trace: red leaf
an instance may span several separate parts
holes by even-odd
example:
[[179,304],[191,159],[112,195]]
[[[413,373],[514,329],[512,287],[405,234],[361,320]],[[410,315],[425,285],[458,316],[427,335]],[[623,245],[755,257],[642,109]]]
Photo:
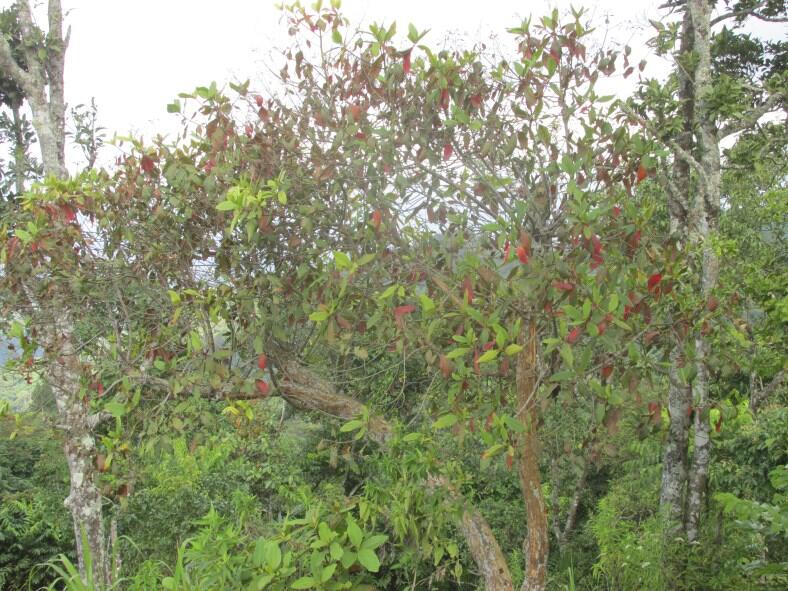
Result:
[[262,96],[258,95],[257,94],[254,98],[256,105],[260,108],[262,108],[264,103],[264,100]]
[[605,332],[608,326],[607,322],[603,320],[597,326],[597,328],[599,336],[602,336]]
[[708,301],[706,306],[708,311],[713,312],[718,308],[719,302],[717,298],[713,296],[711,296]]
[[153,170],[155,165],[153,159],[146,155],[144,155],[141,160],[141,168],[146,174],[150,174]]
[[508,262],[510,255],[510,244],[508,240],[505,242],[504,251],[504,263]]
[[213,159],[209,159],[204,166],[204,168],[205,172],[210,174],[211,170],[212,171],[215,166],[215,162]]
[[511,470],[512,469],[513,461],[513,455],[511,454],[507,454],[506,457],[506,464],[507,470]]
[[7,252],[7,259],[10,260],[13,256],[16,250],[19,246],[20,242],[19,238],[13,235],[8,241],[6,248]]
[[443,151],[443,158],[444,160],[448,160],[452,156],[453,152],[453,148],[451,144],[451,143],[446,142],[448,143],[444,144]]
[[491,349],[495,346],[495,342],[493,341],[491,341],[484,344],[483,349],[485,351],[487,351]]
[[67,222],[74,222],[76,219],[76,214],[74,210],[71,206],[67,205],[61,205],[60,210],[63,217]]
[[372,214],[372,223],[375,229],[378,230],[380,226],[382,219],[382,215],[380,210],[375,210]]
[[566,291],[570,291],[574,290],[574,285],[568,282],[564,281],[557,281],[553,283],[553,287],[559,290]]
[[598,236],[594,235],[591,239],[593,250],[594,255],[598,255],[600,254],[602,250],[602,246],[600,238]]
[[258,392],[264,397],[268,395],[269,391],[269,387],[268,383],[263,380],[255,380],[255,386]]
[[362,110],[361,106],[357,105],[351,105],[349,108],[349,113],[353,120],[357,123],[361,118],[362,114]]
[[662,274],[657,273],[650,276],[648,280],[647,286],[649,291],[654,291],[655,287],[659,284],[662,279]]
[[394,308],[394,315],[396,319],[400,319],[403,316],[414,312],[416,309],[415,305],[411,304],[407,304]]
[[439,361],[439,367],[444,378],[444,379],[448,379],[451,375],[451,363],[445,355],[441,355]]
[[607,380],[613,372],[613,366],[609,365],[606,365],[601,368],[601,375],[603,379]]
[[639,183],[646,179],[648,175],[648,173],[646,169],[642,163],[638,166],[637,173],[637,183]]
[[516,250],[517,256],[521,263],[524,264],[528,264],[529,260],[529,258],[526,250],[524,246],[519,246]]
[[723,421],[723,417],[721,415],[717,421],[716,421],[715,426],[715,430],[718,434],[721,430],[721,429]]
[[267,357],[265,353],[263,353],[258,356],[258,368],[263,371],[266,367],[267,363]]
[[472,281],[467,276],[463,281],[462,287],[463,293],[467,303],[470,304],[473,302],[474,295],[473,290],[473,286]]
[[614,206],[612,209],[612,214],[614,218],[618,218],[620,215],[622,210],[621,207],[617,206]]
[[442,89],[440,95],[440,105],[443,110],[448,110],[450,102],[450,97],[448,89]]
[[482,98],[480,94],[476,93],[478,94],[475,94],[470,97],[470,101],[472,105],[475,109],[480,107],[482,102]]
[[581,329],[579,326],[575,326],[566,336],[566,341],[570,344],[575,344],[577,341],[581,333]]
[[590,269],[595,269],[602,265],[604,261],[603,257],[602,256],[598,254],[594,254],[593,256],[592,254],[592,261],[590,265]]
[[408,50],[403,56],[403,70],[405,75],[409,75],[411,68],[411,54],[412,50]]

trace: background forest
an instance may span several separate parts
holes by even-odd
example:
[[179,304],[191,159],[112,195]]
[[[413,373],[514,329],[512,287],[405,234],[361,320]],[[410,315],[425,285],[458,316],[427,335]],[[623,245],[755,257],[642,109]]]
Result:
[[[538,15],[501,32],[500,48],[431,41],[421,23],[353,28],[337,1],[281,7],[290,42],[270,69],[277,79],[264,93],[249,82],[201,86],[165,106],[182,130],[176,139],[113,138],[118,159],[100,167],[109,140],[95,103],[70,108],[64,100],[69,29],[59,0],[49,0],[40,17],[26,0],[0,13],[0,263],[0,291],[3,369],[0,399],[0,588],[92,590],[476,589],[713,590],[784,589],[788,586],[788,412],[786,408],[787,216],[786,43],[748,33],[749,22],[785,23],[788,15],[784,0],[669,0],[652,26],[651,55],[671,59],[672,72],[659,80],[627,47],[598,46],[584,10]],[[629,97],[608,94],[616,79],[637,80]],[[77,166],[65,157],[74,147],[84,156]]]

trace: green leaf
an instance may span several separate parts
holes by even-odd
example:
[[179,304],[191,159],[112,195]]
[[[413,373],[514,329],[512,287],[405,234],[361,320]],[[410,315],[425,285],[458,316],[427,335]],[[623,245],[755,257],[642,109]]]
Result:
[[324,322],[328,317],[330,313],[326,310],[318,310],[309,315],[309,320],[315,322]]
[[266,544],[266,562],[269,569],[274,570],[278,569],[282,560],[282,553],[279,545],[275,542],[271,541]]
[[493,361],[498,357],[499,351],[496,349],[490,349],[481,355],[478,360],[479,363],[487,363]]
[[226,200],[217,204],[216,209],[220,211],[228,211],[237,209],[237,204],[231,201]]
[[355,552],[344,550],[342,556],[340,560],[343,568],[347,569],[351,567],[356,561],[357,556]]
[[321,576],[321,582],[324,583],[331,579],[337,567],[337,563],[333,563],[323,568]]
[[168,290],[168,294],[172,304],[176,306],[180,304],[181,300],[180,295],[176,292],[172,290]]
[[388,540],[388,536],[383,534],[376,534],[365,539],[360,547],[363,549],[367,549],[374,550],[382,545]]
[[390,298],[394,295],[397,290],[399,286],[396,284],[390,286],[381,294],[378,297],[379,300],[384,300]]
[[342,269],[351,267],[351,262],[349,257],[345,253],[338,251],[334,251],[334,258],[337,269]]
[[104,409],[105,411],[110,413],[113,417],[117,418],[121,417],[125,414],[126,410],[125,405],[119,402],[115,401],[110,401],[105,404]]
[[332,559],[337,560],[341,559],[344,553],[344,551],[340,544],[336,542],[331,542],[329,549],[330,555]]
[[457,348],[447,353],[447,359],[454,359],[463,356],[467,354],[469,350],[468,348]]
[[558,372],[552,375],[550,379],[551,382],[558,382],[570,380],[575,376],[574,372],[569,370]]
[[374,573],[378,572],[380,566],[380,562],[375,552],[369,549],[361,549],[358,554],[358,562],[369,571]]
[[618,296],[615,292],[611,297],[608,306],[608,312],[612,313],[617,310],[619,303],[619,298]]
[[560,348],[560,354],[565,363],[570,367],[573,367],[574,363],[574,358],[571,346],[566,343]]
[[428,313],[434,310],[435,306],[434,301],[430,297],[425,294],[420,294],[419,298],[423,313]]
[[351,432],[361,428],[364,423],[360,419],[355,419],[343,424],[340,428],[340,432]]
[[180,101],[176,99],[174,102],[168,104],[167,107],[167,112],[170,113],[180,113],[181,111],[181,106]]
[[347,533],[350,540],[353,545],[358,548],[362,542],[363,538],[363,534],[361,530],[353,518],[348,516],[347,521]]
[[447,428],[453,425],[457,422],[458,418],[455,414],[446,414],[437,419],[433,424],[432,428],[436,430]]
[[332,41],[337,44],[342,44],[343,40],[342,36],[338,28],[334,28],[332,32]]
[[524,347],[518,344],[509,344],[505,349],[505,354],[509,356],[512,356],[522,351],[523,348]]
[[508,415],[504,415],[503,418],[504,423],[512,430],[518,433],[522,433],[525,429],[521,422],[514,418]]
[[408,25],[408,40],[415,44],[419,39],[419,35],[418,31],[412,23]]
[[364,255],[357,261],[357,266],[360,267],[370,262],[375,259],[375,253],[368,253]]
[[303,577],[298,579],[292,583],[291,588],[294,589],[309,589],[315,586],[315,581],[312,577]]

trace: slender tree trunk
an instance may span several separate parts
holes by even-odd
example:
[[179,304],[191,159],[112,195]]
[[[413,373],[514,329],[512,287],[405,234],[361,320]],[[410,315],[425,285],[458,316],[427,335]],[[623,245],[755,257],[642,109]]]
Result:
[[529,319],[521,337],[523,348],[518,357],[516,378],[518,417],[525,426],[525,430],[520,439],[519,474],[522,494],[525,502],[527,522],[527,536],[524,542],[525,568],[525,577],[520,591],[543,591],[546,585],[547,563],[549,551],[548,522],[539,469],[538,412],[536,401],[536,393],[538,372],[537,361],[537,333],[536,324],[533,319]]
[[[700,171],[697,195],[695,201],[695,241],[702,245],[701,293],[706,302],[719,282],[719,259],[710,239],[717,230],[719,218],[721,185],[719,140],[712,108],[707,101],[712,90],[711,69],[711,32],[710,19],[712,6],[707,0],[689,0],[688,8],[693,24],[693,52],[695,57],[694,90],[696,104],[695,123],[697,130]],[[688,541],[695,541],[698,536],[701,516],[707,485],[711,452],[709,413],[710,408],[709,395],[710,380],[709,363],[711,344],[708,337],[701,331],[695,338],[697,373],[694,385],[695,415],[695,441],[688,500],[686,530]]]
[[[660,497],[660,509],[665,520],[665,532],[669,539],[683,532],[688,471],[688,449],[692,395],[690,386],[684,383],[679,374],[679,364],[684,362],[681,352],[684,347],[684,339],[674,330],[670,359],[668,393],[668,413],[670,422],[663,453],[662,474]],[[679,55],[677,61],[676,72],[679,83],[679,99],[681,103],[682,129],[675,143],[673,154],[674,161],[672,178],[668,190],[668,208],[670,219],[670,232],[681,242],[685,241],[689,217],[692,188],[691,169],[688,155],[692,153],[693,141],[694,98],[691,72],[684,67],[692,48],[692,21],[688,10],[683,17]]]
[[64,503],[71,513],[74,526],[78,561],[81,574],[87,579],[86,552],[89,552],[93,567],[92,582],[100,588],[108,587],[112,579],[102,513],[102,497],[96,483],[98,475],[95,464],[96,441],[94,434],[95,422],[91,418],[88,401],[80,396],[80,374],[78,354],[73,347],[73,336],[70,332],[71,323],[61,317],[55,320],[47,341],[49,356],[58,358],[49,364],[48,380],[53,390],[58,411],[58,423],[64,434],[64,449],[70,473],[70,492]]
[[660,501],[660,507],[666,522],[666,533],[671,537],[679,533],[683,525],[685,493],[688,473],[688,452],[691,390],[689,385],[683,384],[679,375],[678,366],[679,361],[678,344],[674,343],[674,349],[670,357],[668,403],[669,427],[664,447]]
[[14,168],[16,192],[17,196],[21,196],[25,190],[26,158],[25,141],[22,124],[22,119],[19,106],[14,106],[12,110],[14,125],[15,142],[14,151]]

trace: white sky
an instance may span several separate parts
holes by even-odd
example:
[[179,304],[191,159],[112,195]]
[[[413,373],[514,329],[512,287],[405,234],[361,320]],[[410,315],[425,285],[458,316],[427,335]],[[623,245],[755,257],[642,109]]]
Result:
[[[111,133],[145,135],[148,139],[157,132],[176,130],[177,118],[166,113],[166,105],[179,94],[214,81],[221,85],[228,81],[252,79],[252,89],[270,61],[270,48],[287,46],[286,26],[272,0],[63,0],[67,26],[72,30],[66,65],[66,98],[70,105],[89,102],[94,96],[98,105],[100,123]],[[353,25],[397,21],[399,31],[406,31],[410,21],[420,30],[432,30],[423,42],[438,46],[449,33],[456,33],[471,41],[482,40],[497,32],[505,43],[507,27],[515,26],[530,13],[540,17],[556,7],[565,12],[573,5],[589,5],[588,15],[597,29],[598,41],[632,45],[637,61],[647,53],[644,43],[652,34],[647,18],[660,19],[659,0],[574,0],[561,0],[545,3],[504,0],[343,0],[342,9]],[[667,70],[665,62],[652,57],[645,74],[659,77]],[[0,8],[11,4],[11,0],[0,0]]]

